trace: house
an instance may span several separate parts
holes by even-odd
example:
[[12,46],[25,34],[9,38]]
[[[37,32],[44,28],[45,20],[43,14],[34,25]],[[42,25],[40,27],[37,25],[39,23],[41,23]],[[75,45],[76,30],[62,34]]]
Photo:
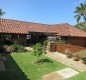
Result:
[[65,40],[66,42],[74,45],[83,46],[85,47],[86,45],[86,32],[85,32],[70,25],[66,23],[62,24],[54,24],[52,25],[44,24],[29,22],[15,20],[5,19],[0,19],[0,42],[10,41],[14,42],[18,43],[17,42],[21,44],[28,44],[32,42],[30,41],[34,42],[34,43],[44,39],[45,38],[49,36],[55,36]]

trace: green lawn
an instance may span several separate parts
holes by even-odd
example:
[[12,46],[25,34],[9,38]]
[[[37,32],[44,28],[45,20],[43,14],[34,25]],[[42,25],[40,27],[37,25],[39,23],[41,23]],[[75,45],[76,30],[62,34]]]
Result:
[[42,76],[48,73],[59,70],[63,68],[68,67],[60,63],[49,58],[47,58],[47,57],[42,55],[40,58],[41,59],[45,62],[44,63],[39,65],[35,64],[34,63],[34,62],[36,59],[37,58],[30,53],[15,53],[11,54],[5,55],[7,59],[5,62],[6,71],[2,72],[0,72],[0,80],[42,80]]

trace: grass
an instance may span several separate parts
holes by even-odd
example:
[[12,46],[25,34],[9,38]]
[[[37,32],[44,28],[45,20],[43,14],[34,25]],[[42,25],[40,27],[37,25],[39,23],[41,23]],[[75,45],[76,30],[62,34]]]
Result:
[[42,80],[42,76],[48,73],[52,73],[51,72],[59,70],[63,68],[68,67],[62,64],[47,57],[43,55],[39,58],[45,63],[39,65],[35,64],[34,63],[34,62],[36,59],[37,58],[30,53],[14,53],[12,54],[5,55],[7,59],[4,63],[5,63],[6,70],[4,72],[0,72],[0,80]]

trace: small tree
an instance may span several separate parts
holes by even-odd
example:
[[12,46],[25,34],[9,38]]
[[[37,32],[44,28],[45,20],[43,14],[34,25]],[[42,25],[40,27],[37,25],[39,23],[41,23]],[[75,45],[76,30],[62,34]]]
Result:
[[33,46],[33,53],[35,57],[36,55],[37,60],[36,63],[39,64],[39,58],[42,54],[42,44],[41,43],[37,43],[37,44]]

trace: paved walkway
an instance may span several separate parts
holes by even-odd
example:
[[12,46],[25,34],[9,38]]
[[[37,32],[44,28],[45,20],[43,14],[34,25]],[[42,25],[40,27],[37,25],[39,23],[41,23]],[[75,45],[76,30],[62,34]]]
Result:
[[65,79],[73,76],[78,74],[80,73],[70,68],[66,68],[58,71],[56,71],[51,73],[43,76],[43,80],[64,80]]
[[43,78],[43,80],[63,80],[64,78],[64,77],[60,75],[56,72],[52,72],[52,73],[44,75]]
[[67,58],[66,55],[56,52],[47,52],[46,56],[50,57],[51,58],[57,60],[55,61],[59,61],[59,62],[64,64],[72,68],[81,72],[86,71],[86,65],[82,63],[80,62],[82,61],[75,61],[71,58],[72,59]]
[[75,75],[79,74],[79,72],[74,70],[70,68],[67,68],[57,71],[58,74],[64,77],[64,79],[69,78]]

